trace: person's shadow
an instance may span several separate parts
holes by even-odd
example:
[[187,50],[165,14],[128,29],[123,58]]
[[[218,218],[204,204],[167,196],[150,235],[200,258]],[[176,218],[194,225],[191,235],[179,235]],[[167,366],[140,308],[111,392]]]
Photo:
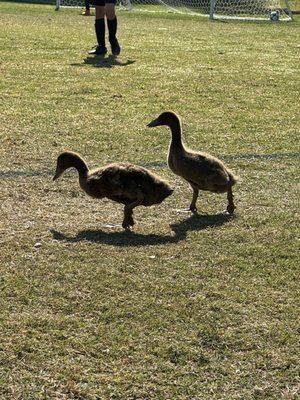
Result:
[[125,61],[119,61],[116,56],[112,55],[109,55],[108,57],[93,55],[95,56],[90,56],[86,57],[83,61],[83,63],[75,63],[70,65],[74,66],[91,65],[97,68],[112,68],[117,66],[120,67],[127,66],[132,64],[136,61],[135,60],[131,60],[129,59]]
[[228,222],[234,218],[227,214],[206,215],[193,214],[193,215],[184,220],[170,225],[173,234],[166,235],[152,234],[144,234],[131,231],[118,231],[108,232],[101,230],[86,230],[80,231],[74,236],[67,235],[52,229],[50,230],[54,240],[70,242],[74,243],[82,241],[86,241],[124,247],[154,245],[173,243],[177,243],[186,239],[187,231],[199,231],[211,227],[218,227]]

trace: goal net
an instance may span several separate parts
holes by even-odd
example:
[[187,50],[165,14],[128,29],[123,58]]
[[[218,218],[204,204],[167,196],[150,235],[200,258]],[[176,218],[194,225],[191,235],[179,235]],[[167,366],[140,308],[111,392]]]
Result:
[[[119,7],[129,10],[142,10],[146,11],[159,12],[167,10],[172,10],[176,12],[180,12],[208,16],[212,19],[231,19],[254,20],[288,21],[292,19],[292,14],[290,9],[288,0],[119,0]],[[57,0],[57,9],[62,6],[84,7],[84,0]]]

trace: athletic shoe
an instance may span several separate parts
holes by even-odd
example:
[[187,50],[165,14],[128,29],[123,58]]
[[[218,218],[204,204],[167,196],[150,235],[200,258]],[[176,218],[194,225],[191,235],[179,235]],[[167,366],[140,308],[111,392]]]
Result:
[[89,51],[89,54],[98,55],[105,55],[107,52],[107,48],[103,45],[99,45],[97,46],[93,49]]
[[112,54],[116,56],[120,54],[121,50],[120,46],[118,42],[117,38],[116,38],[110,42],[111,46],[111,48]]
[[82,14],[84,16],[91,16],[91,14],[90,9],[86,9]]

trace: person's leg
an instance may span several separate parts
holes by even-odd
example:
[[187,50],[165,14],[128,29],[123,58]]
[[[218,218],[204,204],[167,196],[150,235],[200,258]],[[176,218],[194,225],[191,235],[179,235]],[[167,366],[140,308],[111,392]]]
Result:
[[85,0],[85,10],[83,14],[83,15],[88,16],[92,15],[91,14],[90,11],[90,0]]
[[95,49],[89,52],[90,54],[103,55],[107,53],[107,50],[105,46],[105,19],[104,21],[105,13],[105,6],[99,5],[98,6],[95,1],[95,29],[98,45]]
[[114,0],[106,0],[105,11],[109,33],[109,41],[111,45],[112,55],[116,55],[120,54],[121,49],[116,36],[117,28],[117,17],[115,11],[115,5]]

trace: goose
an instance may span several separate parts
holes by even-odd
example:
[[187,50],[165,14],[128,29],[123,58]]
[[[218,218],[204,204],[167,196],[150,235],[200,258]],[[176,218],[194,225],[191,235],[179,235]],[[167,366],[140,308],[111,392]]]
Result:
[[208,191],[216,193],[227,193],[227,201],[228,199],[227,211],[230,215],[234,213],[235,207],[233,200],[232,186],[237,182],[237,177],[224,164],[221,160],[206,153],[202,152],[197,152],[187,149],[182,142],[182,128],[180,118],[176,113],[170,111],[161,113],[158,117],[148,124],[147,127],[151,128],[159,126],[169,126],[172,136],[169,148],[168,159],[168,164],[173,173],[181,177],[189,183],[193,190],[193,197],[189,209],[193,212],[197,211],[196,204],[200,190]]
[[116,202],[124,204],[124,217],[122,225],[124,229],[129,229],[134,225],[133,214],[133,209],[138,206],[149,206],[159,204],[172,194],[173,190],[166,181],[145,168],[128,163],[113,163],[106,166],[91,170],[88,168],[87,164],[79,154],[69,151],[60,154],[57,159],[56,171],[53,180],[57,180],[63,173],[66,170],[73,167],[78,171],[79,177],[79,185],[89,196],[100,199],[107,198]]

